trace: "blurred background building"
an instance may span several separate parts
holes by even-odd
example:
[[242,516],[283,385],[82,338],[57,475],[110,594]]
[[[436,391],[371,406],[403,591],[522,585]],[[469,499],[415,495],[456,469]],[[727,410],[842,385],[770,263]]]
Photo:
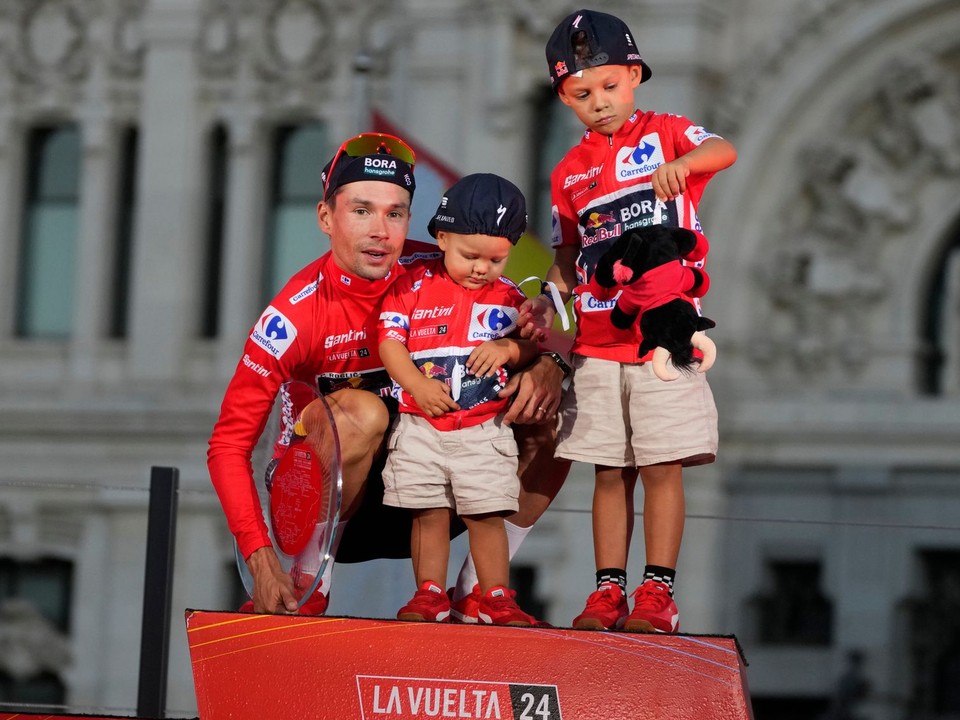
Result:
[[[548,0],[6,0],[0,3],[0,703],[40,703],[121,712],[135,707],[149,467],[175,466],[181,475],[174,594],[175,608],[230,609],[239,603],[233,546],[205,471],[206,441],[248,330],[282,279],[327,248],[314,222],[320,169],[344,138],[375,126],[397,130],[420,150],[413,236],[426,239],[425,222],[452,176],[494,170],[521,185],[532,211],[526,258],[543,272],[550,255],[538,241],[549,237],[549,171],[581,134],[575,118],[550,92],[542,47],[555,24],[577,5]],[[940,720],[960,715],[960,4],[955,0],[599,0],[590,6],[625,18],[655,75],[637,93],[639,107],[684,114],[735,142],[740,160],[712,182],[702,206],[713,285],[705,304],[721,354],[710,378],[721,411],[721,451],[718,463],[686,473],[689,518],[677,583],[684,632],[737,634],[749,662],[748,677],[758,720],[841,718]],[[516,582],[546,620],[567,626],[594,585],[589,510],[593,469],[580,466],[515,561]],[[392,617],[414,587],[407,562],[338,567],[330,613]],[[168,705],[172,714],[196,714],[182,621],[174,614]],[[635,580],[642,570],[642,537],[635,538],[630,569]]]

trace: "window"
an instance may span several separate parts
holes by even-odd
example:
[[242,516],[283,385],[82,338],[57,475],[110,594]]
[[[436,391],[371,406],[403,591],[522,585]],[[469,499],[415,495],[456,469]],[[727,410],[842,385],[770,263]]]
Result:
[[6,632],[16,633],[20,628],[27,639],[24,644],[27,655],[18,657],[17,667],[8,667],[0,656],[0,702],[9,702],[35,704],[63,704],[65,697],[65,687],[58,674],[70,661],[66,636],[70,627],[70,611],[73,567],[70,562],[56,559],[45,559],[29,562],[22,562],[0,557],[0,614],[5,616],[0,624]]
[[925,591],[922,596],[910,599],[906,605],[910,631],[909,646],[912,658],[912,696],[910,704],[917,716],[934,719],[960,717],[960,618],[957,609],[960,605],[960,550],[933,550],[920,553],[919,562],[924,580],[920,585]]
[[114,257],[113,282],[111,286],[109,336],[113,338],[123,338],[127,336],[127,331],[134,219],[136,206],[136,195],[135,191],[138,153],[138,130],[132,126],[123,130],[120,146],[116,244]]
[[819,561],[773,561],[768,564],[769,591],[755,599],[759,641],[768,644],[815,645],[830,645],[832,632],[832,605],[820,590],[821,567]]
[[202,290],[202,306],[200,336],[204,338],[213,338],[217,335],[220,304],[225,221],[227,167],[228,159],[228,137],[225,127],[221,124],[214,127],[209,138],[208,208],[206,235],[206,252],[204,260],[204,284]]
[[292,274],[328,250],[329,242],[317,227],[316,206],[322,195],[321,171],[327,159],[326,134],[325,127],[317,122],[278,129],[276,137],[272,200],[268,228],[268,246],[265,267],[264,300],[268,301]]
[[952,241],[944,251],[943,256],[937,264],[938,270],[927,295],[922,337],[925,352],[919,378],[921,392],[931,396],[960,394],[960,314],[960,228],[957,228]]
[[68,338],[72,327],[74,269],[76,262],[79,201],[80,139],[76,126],[69,125],[55,128],[37,128],[30,134],[28,148],[28,175],[18,285],[16,333],[20,337],[43,338]]

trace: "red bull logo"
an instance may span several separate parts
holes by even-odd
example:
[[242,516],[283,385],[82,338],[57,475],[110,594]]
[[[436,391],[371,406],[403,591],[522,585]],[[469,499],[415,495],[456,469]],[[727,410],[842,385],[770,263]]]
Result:
[[448,375],[448,373],[444,367],[431,361],[427,361],[420,367],[421,371],[426,377],[439,379]]
[[[606,213],[592,212],[588,217],[584,225],[585,230],[581,240],[581,247],[585,248],[591,245],[610,239],[615,238],[622,234],[622,226],[614,215]],[[611,230],[606,226],[613,224]]]
[[591,212],[584,225],[586,230],[593,230],[595,231],[609,223],[616,223],[616,217],[610,214],[605,213]]

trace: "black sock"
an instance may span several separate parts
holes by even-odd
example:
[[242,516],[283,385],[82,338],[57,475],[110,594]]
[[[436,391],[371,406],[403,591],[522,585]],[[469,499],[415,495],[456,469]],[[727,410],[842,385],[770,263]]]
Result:
[[661,583],[666,585],[672,596],[676,571],[675,569],[652,565],[646,565],[644,573],[644,581],[650,580]]
[[596,580],[598,589],[604,583],[617,584],[625,594],[626,588],[626,570],[619,568],[604,568],[596,572]]

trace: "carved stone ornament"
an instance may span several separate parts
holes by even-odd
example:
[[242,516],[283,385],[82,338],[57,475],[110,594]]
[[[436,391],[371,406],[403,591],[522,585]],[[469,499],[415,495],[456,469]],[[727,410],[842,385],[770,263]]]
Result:
[[240,45],[239,38],[239,20],[236,3],[229,0],[211,0],[204,5],[198,42],[197,52],[201,73],[210,76],[231,76],[238,66]]
[[84,77],[88,71],[90,48],[88,40],[88,21],[93,13],[81,0],[18,0],[10,9],[12,24],[15,29],[11,57],[15,73],[21,78],[29,82],[44,84],[58,80],[74,80]]
[[138,77],[142,75],[145,46],[143,28],[143,18],[147,0],[122,0],[118,5],[117,10],[111,21],[111,35],[109,51],[109,65],[116,75],[128,77]]
[[315,0],[274,0],[263,3],[262,20],[258,25],[260,29],[256,37],[256,66],[265,77],[281,79],[293,83],[320,79],[327,76],[333,70],[334,60],[331,56],[333,33],[333,22],[322,2]]
[[960,129],[953,120],[960,111],[960,90],[949,72],[930,57],[920,53],[911,57],[900,57],[892,64],[902,72],[901,82],[891,82],[891,70],[884,67],[860,107],[851,107],[834,132],[820,132],[830,140],[806,143],[796,159],[797,185],[788,209],[781,217],[776,245],[753,270],[769,298],[769,316],[756,325],[770,331],[768,337],[756,341],[765,349],[757,356],[763,361],[792,359],[801,370],[822,372],[831,359],[852,371],[861,369],[871,354],[865,343],[870,318],[887,295],[891,285],[881,262],[883,248],[891,242],[904,241],[918,216],[921,188],[932,176],[960,176]]
[[17,598],[10,598],[0,602],[0,670],[17,680],[24,681],[44,671],[56,673],[62,672],[71,664],[70,641],[46,619],[33,604],[26,600]]

